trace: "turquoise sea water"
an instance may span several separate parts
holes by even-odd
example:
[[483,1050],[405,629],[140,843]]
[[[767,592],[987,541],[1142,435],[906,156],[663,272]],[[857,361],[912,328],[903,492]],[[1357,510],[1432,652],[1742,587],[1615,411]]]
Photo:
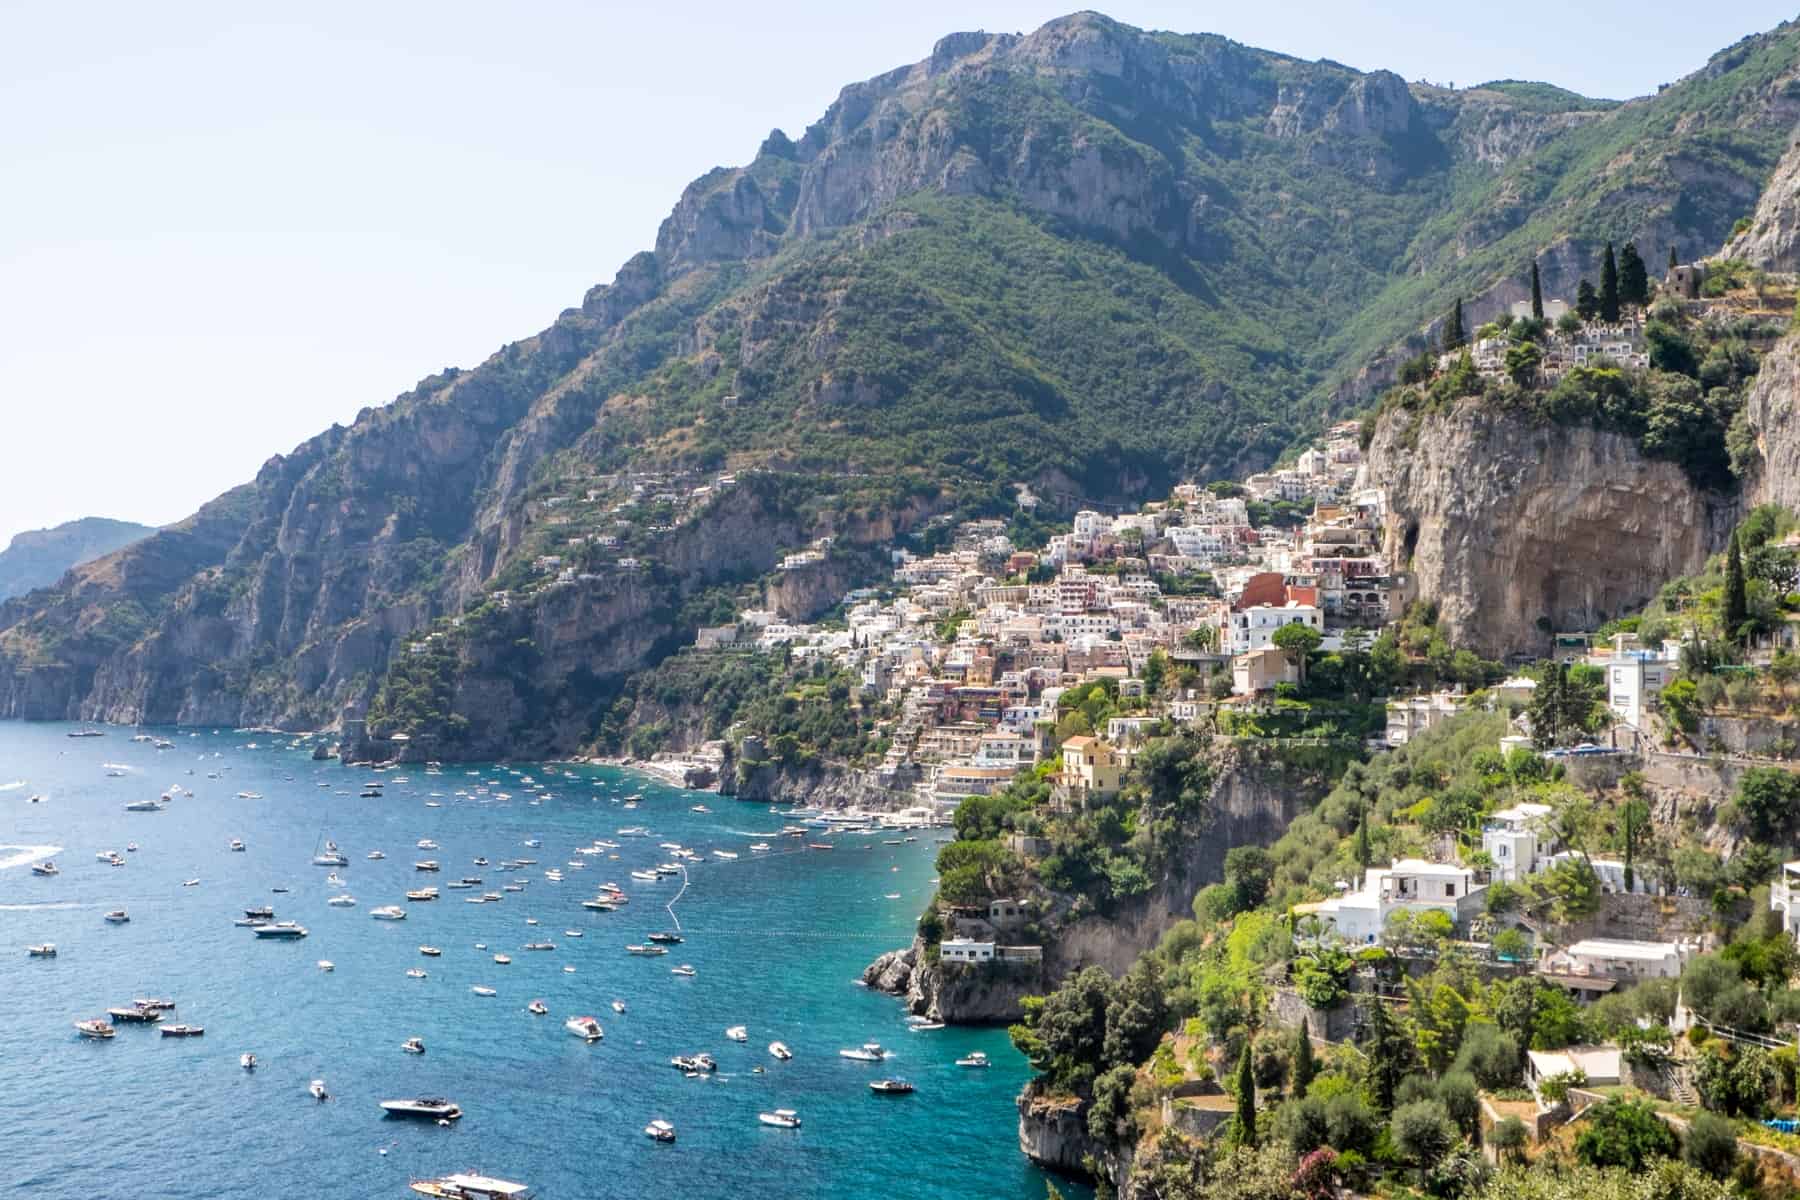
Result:
[[[471,1168],[531,1183],[545,1199],[663,1194],[756,1197],[1042,1197],[1043,1178],[1017,1154],[1013,1098],[1028,1072],[1001,1029],[909,1032],[900,1005],[854,982],[875,954],[905,942],[929,889],[937,833],[896,846],[870,835],[838,835],[834,851],[796,851],[794,839],[764,837],[777,851],[757,856],[747,846],[788,822],[765,808],[680,790],[610,768],[462,766],[391,771],[381,799],[356,796],[369,773],[311,760],[285,737],[218,731],[156,730],[176,743],[162,752],[114,727],[105,738],[68,739],[70,725],[0,724],[0,1195],[258,1197],[300,1186],[321,1197],[405,1196],[409,1178]],[[687,939],[664,958],[628,957],[622,946],[672,924],[663,904],[681,883],[632,881],[627,872],[668,859],[663,840],[706,852],[676,910]],[[167,1019],[205,1026],[202,1039],[162,1039],[153,1027],[122,1026],[110,1043],[80,1040],[71,1023],[151,994],[179,1001]],[[448,1096],[467,1113],[452,1129],[382,1117],[381,1098]],[[300,942],[267,942],[232,924],[245,907],[267,903],[312,931]],[[439,902],[407,905],[406,921],[373,921],[369,911],[429,882],[443,890]],[[617,880],[632,900],[616,914],[581,909],[602,880]],[[310,859],[327,836],[351,858],[339,888]],[[687,1079],[668,1058],[705,1050],[720,1060],[716,1077]],[[841,1059],[836,1051],[874,1039],[895,1051],[881,1067]],[[881,1074],[905,1075],[919,1090],[907,1098],[877,1097],[866,1084]],[[606,1038],[590,1047],[562,1027],[576,1013],[597,1016]],[[122,810],[175,784],[194,790],[157,813]],[[803,1130],[762,1128],[756,1113],[781,1106],[800,1111]],[[595,837],[619,842],[618,858],[566,866]],[[675,1123],[678,1143],[655,1145],[641,1131],[653,1116]],[[531,882],[493,905],[463,902],[518,877]],[[975,1048],[994,1060],[985,1072],[952,1065]],[[53,853],[62,874],[37,878],[28,864]],[[27,959],[26,945],[56,942],[55,960]],[[443,887],[466,873],[485,880],[472,892]],[[779,1038],[796,1057],[779,1063],[766,1050]],[[306,1091],[320,1077],[333,1097],[319,1104]],[[399,1050],[413,1034],[426,1040],[424,1057]],[[520,856],[539,864],[502,873],[499,862]],[[435,877],[412,869],[427,856],[444,864]],[[122,906],[131,922],[106,925],[102,913]],[[723,1037],[734,1024],[749,1026],[747,1045]],[[357,897],[355,909],[326,905],[340,891]],[[119,869],[95,858],[103,849],[126,855]],[[551,1014],[532,1017],[524,1006],[541,996]],[[557,943],[554,953],[521,950],[537,939]],[[237,1065],[246,1050],[262,1063],[252,1074]],[[638,824],[653,837],[617,837]]]

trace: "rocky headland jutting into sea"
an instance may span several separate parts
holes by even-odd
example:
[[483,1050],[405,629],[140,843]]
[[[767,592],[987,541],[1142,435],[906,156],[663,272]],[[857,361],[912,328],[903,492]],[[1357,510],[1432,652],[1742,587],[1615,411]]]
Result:
[[1620,103],[1515,80],[1451,88],[1076,14],[1026,34],[952,34],[923,61],[846,88],[817,123],[689,186],[647,250],[541,332],[314,438],[185,520],[0,605],[0,716],[331,730],[344,762],[399,771],[559,756],[632,763],[762,808],[856,809],[952,827],[919,894],[878,892],[908,910],[861,977],[933,1034],[1008,1037],[1032,1073],[1000,1118],[1030,1161],[1136,1200],[1244,1200],[1415,1192],[1473,1200],[1781,1196],[1795,1188],[1800,812],[1792,686],[1800,674],[1800,443],[1793,429],[1800,26],[1745,38],[1654,95]]

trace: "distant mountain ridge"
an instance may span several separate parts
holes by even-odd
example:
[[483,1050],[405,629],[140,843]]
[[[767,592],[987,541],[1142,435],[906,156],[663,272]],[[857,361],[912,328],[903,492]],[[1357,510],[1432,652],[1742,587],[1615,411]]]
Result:
[[131,522],[97,517],[76,519],[51,528],[18,533],[0,556],[0,601],[54,584],[70,569],[149,536],[156,528]]
[[[1254,49],[1219,37],[1138,30],[1083,12],[1023,34],[952,33],[924,60],[850,86],[799,139],[773,131],[746,166],[710,170],[686,189],[646,250],[544,329],[467,370],[451,369],[268,462],[256,477],[183,521],[34,595],[0,604],[0,715],[322,726],[398,690],[405,711],[459,717],[439,756],[557,751],[581,744],[625,677],[690,638],[716,591],[774,571],[784,554],[829,534],[834,561],[894,540],[944,514],[1009,511],[1016,481],[1055,499],[1132,502],[1189,475],[1210,479],[1262,467],[1308,430],[1371,397],[1458,296],[1475,324],[1524,295],[1527,262],[1539,259],[1546,295],[1570,296],[1606,241],[1636,240],[1650,262],[1711,251],[1754,209],[1800,116],[1800,25],[1744,39],[1656,95],[1618,104],[1512,80],[1456,91]],[[730,472],[739,491],[680,512],[658,505],[647,471],[697,482]],[[438,621],[446,636],[397,679],[402,649]]]

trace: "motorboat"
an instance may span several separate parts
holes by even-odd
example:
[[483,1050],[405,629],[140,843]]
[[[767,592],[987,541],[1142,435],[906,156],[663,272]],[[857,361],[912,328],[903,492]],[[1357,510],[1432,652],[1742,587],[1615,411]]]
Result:
[[870,1082],[870,1090],[880,1095],[901,1095],[910,1094],[916,1090],[911,1083],[903,1079],[895,1078],[890,1078]]
[[654,870],[634,870],[629,873],[631,877],[642,882],[655,882],[661,878]]
[[486,997],[492,997],[498,994],[496,990],[490,987],[478,986],[471,986],[471,992],[477,996]]
[[176,1001],[171,998],[161,997],[140,997],[133,1000],[134,1007],[144,1010],[164,1012],[174,1010],[177,1006]]
[[795,1110],[787,1109],[778,1109],[773,1111],[759,1113],[759,1120],[761,1124],[778,1128],[793,1129],[800,1128],[802,1122]]
[[629,944],[625,947],[629,954],[644,956],[666,955],[668,951],[662,947],[653,945]]
[[422,1118],[434,1120],[453,1121],[464,1115],[458,1105],[446,1099],[437,1097],[414,1098],[386,1100],[378,1102],[384,1113],[390,1116],[406,1118]]
[[524,944],[523,949],[527,951],[554,951],[556,948],[555,942],[539,941]]
[[684,940],[681,935],[671,932],[654,932],[646,936],[648,942],[663,944],[681,944]]
[[108,911],[104,916],[104,920],[109,923],[118,924],[128,923],[130,919],[127,911],[123,909]]
[[674,1126],[666,1120],[654,1119],[646,1126],[644,1131],[647,1136],[660,1143],[673,1144],[676,1140],[676,1132]]
[[411,968],[406,971],[407,977],[415,979],[423,979],[427,978],[427,972],[419,968]]
[[405,908],[397,905],[385,905],[370,910],[370,915],[373,919],[393,921],[404,920],[408,914]]
[[888,1052],[879,1043],[869,1042],[856,1049],[843,1049],[839,1051],[840,1057],[857,1061],[874,1062],[882,1061],[888,1056]]
[[345,880],[334,871],[327,876],[325,881],[328,885],[341,887],[345,885]]
[[409,1185],[411,1191],[432,1200],[530,1200],[529,1185],[471,1173],[455,1173],[434,1179],[414,1180]]
[[178,1023],[162,1026],[159,1031],[161,1036],[165,1038],[177,1038],[198,1037],[204,1035],[204,1027]]
[[775,1041],[769,1044],[768,1051],[770,1055],[782,1061],[790,1060],[793,1056],[791,1051],[783,1042]]
[[962,1058],[955,1060],[957,1066],[968,1068],[987,1068],[990,1064],[988,1057],[984,1052],[975,1051]]
[[428,850],[435,850],[441,848],[434,840],[427,838],[419,840],[416,844],[416,848]]
[[331,972],[335,970],[335,964],[330,960],[318,960],[317,967],[321,972]]
[[312,861],[314,865],[331,867],[348,866],[349,861],[347,857],[333,841],[326,841],[324,850],[313,857]]
[[706,1073],[717,1072],[717,1063],[709,1054],[701,1053],[690,1056],[676,1056],[670,1059],[670,1066],[691,1076]]
[[346,893],[337,895],[332,897],[327,900],[327,905],[335,907],[354,907],[357,903],[356,899],[352,896]]
[[182,884],[183,887],[192,887],[199,886],[200,882],[199,878],[191,878],[193,879],[184,880]]
[[711,809],[702,803],[691,806],[691,811],[698,813],[710,813]]
[[400,1047],[405,1052],[418,1055],[422,1055],[427,1051],[422,1037],[414,1036],[407,1038]]
[[254,1071],[258,1064],[255,1055],[251,1053],[245,1053],[241,1055],[239,1060],[241,1068],[246,1071]]
[[529,926],[536,926],[540,923],[537,918],[531,918],[527,917],[525,923]]
[[54,943],[46,943],[27,946],[27,952],[29,957],[52,958],[57,957],[57,949]]
[[53,876],[61,873],[53,860],[46,860],[32,865],[31,870],[34,875],[43,876]]
[[247,907],[244,911],[246,918],[254,920],[272,920],[274,916],[273,906],[263,905],[265,906]]
[[747,1026],[738,1025],[730,1027],[725,1030],[725,1035],[729,1040],[740,1043],[748,1042]]
[[377,861],[385,859],[385,853],[379,850],[372,850],[366,855],[366,859],[370,861]]
[[565,1021],[565,1029],[591,1043],[603,1039],[604,1033],[597,1019],[591,1016],[574,1016]]
[[627,1007],[622,1000],[615,999],[611,1002],[611,1006],[614,1012],[618,1014],[623,1014],[627,1011]]
[[115,1028],[105,1020],[97,1019],[91,1019],[75,1022],[74,1027],[82,1037],[98,1040],[110,1039],[114,1037],[116,1032]]
[[694,977],[697,973],[691,965],[683,964],[671,969],[670,974],[678,976],[688,978]]
[[599,899],[582,900],[582,907],[591,911],[612,912],[617,911],[617,905],[611,901]]
[[162,1018],[162,1011],[158,1010],[143,1009],[134,1005],[108,1008],[108,1014],[116,1024],[151,1024],[159,1022]]
[[422,955],[430,957],[437,957],[441,956],[442,952],[440,948],[429,945],[421,945],[418,950]]
[[493,957],[493,961],[498,965],[511,965],[512,959],[508,955],[501,953],[496,953]]
[[317,1101],[325,1101],[330,1097],[323,1079],[313,1079],[309,1084],[308,1091]]
[[754,852],[765,852],[771,849],[768,843],[759,842],[750,844],[749,849]]
[[231,852],[245,852],[246,848],[245,843],[240,839],[233,838],[228,844]]
[[259,938],[282,940],[292,940],[306,937],[309,931],[298,923],[290,921],[279,922],[254,926],[251,931]]
[[439,863],[435,860],[423,860],[414,862],[414,867],[416,871],[429,872],[436,872],[441,869]]
[[527,1005],[527,1011],[534,1015],[546,1015],[548,1011],[547,1006],[542,999],[535,999]]
[[419,902],[433,901],[439,898],[438,888],[433,887],[407,891],[404,896],[408,901]]
[[738,853],[724,850],[715,849],[712,852],[714,856],[722,860],[735,860],[740,857]]
[[489,861],[486,857],[478,856],[472,860],[473,865],[483,867],[489,866]]
[[573,938],[579,938],[584,936],[583,931],[576,929],[565,929],[564,935]]
[[940,1022],[925,1021],[912,1024],[908,1027],[910,1032],[919,1032],[939,1030],[945,1028],[945,1022]]

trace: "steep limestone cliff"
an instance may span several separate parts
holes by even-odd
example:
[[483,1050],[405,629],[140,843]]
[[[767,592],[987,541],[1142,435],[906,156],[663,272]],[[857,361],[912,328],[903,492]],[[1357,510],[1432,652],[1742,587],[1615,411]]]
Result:
[[1747,261],[1768,271],[1785,272],[1800,271],[1800,141],[1796,141],[1780,162],[1764,191],[1748,228],[1733,237],[1723,250],[1722,257]]
[[1698,491],[1673,463],[1646,460],[1630,438],[1585,427],[1553,426],[1467,400],[1443,411],[1421,414],[1396,407],[1383,416],[1369,449],[1366,481],[1386,491],[1384,550],[1411,595],[1435,600],[1453,641],[1492,656],[1545,653],[1552,629],[1586,629],[1645,603],[1667,579],[1697,570],[1724,543],[1736,510],[1734,500]]

